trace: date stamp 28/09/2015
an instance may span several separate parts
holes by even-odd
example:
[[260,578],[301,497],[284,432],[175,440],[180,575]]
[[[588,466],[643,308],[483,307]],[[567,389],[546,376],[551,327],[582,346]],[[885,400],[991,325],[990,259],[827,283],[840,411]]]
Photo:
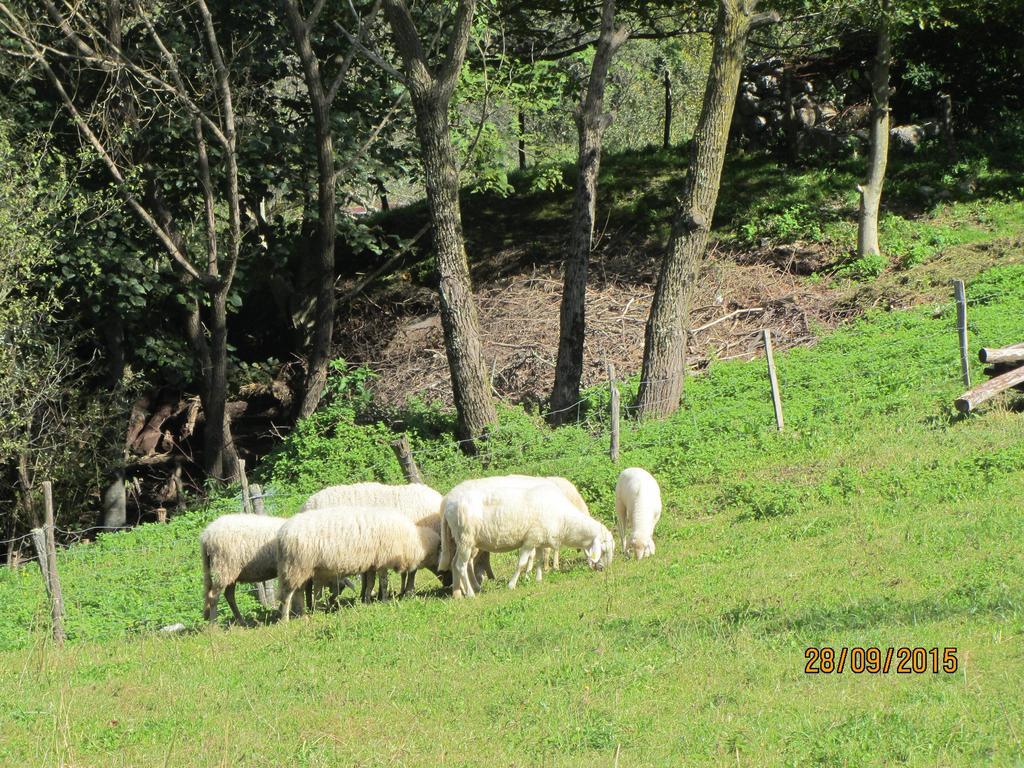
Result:
[[888,674],[892,672],[899,674],[955,673],[959,666],[956,647],[887,647],[843,647],[835,648],[827,646],[817,647],[806,648],[804,655],[806,660],[804,672],[808,674],[840,674],[846,672],[857,674]]

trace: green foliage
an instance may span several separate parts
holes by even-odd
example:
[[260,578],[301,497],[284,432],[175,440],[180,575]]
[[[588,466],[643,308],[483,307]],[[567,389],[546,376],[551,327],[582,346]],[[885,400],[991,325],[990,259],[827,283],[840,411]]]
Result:
[[366,367],[353,368],[341,359],[332,361],[327,390],[327,402],[311,416],[300,421],[282,443],[271,459],[271,468],[265,473],[274,487],[290,487],[308,493],[328,485],[366,481],[401,482],[401,471],[395,466],[389,443],[392,432],[382,423],[362,424],[357,422],[357,414],[369,404],[372,396],[370,385],[375,374]]
[[883,254],[868,254],[858,257],[839,267],[836,271],[837,276],[846,277],[860,281],[868,281],[873,280],[881,275],[889,265],[889,259]]
[[740,225],[740,233],[743,240],[750,244],[757,244],[764,240],[781,243],[787,243],[799,240],[821,240],[825,234],[820,222],[818,213],[805,203],[796,203],[777,213],[769,213]]

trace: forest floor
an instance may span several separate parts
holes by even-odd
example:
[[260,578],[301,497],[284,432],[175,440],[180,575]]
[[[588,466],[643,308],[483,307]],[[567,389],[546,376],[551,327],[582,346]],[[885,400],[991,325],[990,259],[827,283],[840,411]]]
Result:
[[[807,323],[812,340],[783,350],[776,356],[787,429],[776,431],[763,360],[714,360],[686,386],[683,408],[665,421],[628,419],[637,377],[623,381],[622,457],[617,465],[608,458],[607,387],[588,389],[576,423],[553,431],[524,407],[502,406],[499,425],[479,456],[465,456],[453,442],[451,417],[419,402],[404,411],[405,426],[426,481],[443,492],[466,477],[514,472],[568,477],[578,485],[594,516],[611,525],[615,476],[624,466],[645,466],[661,483],[665,504],[654,558],[638,562],[618,557],[604,574],[590,571],[577,553],[563,552],[563,570],[510,591],[499,580],[474,600],[444,600],[434,577],[422,574],[417,597],[320,613],[282,626],[246,592],[238,602],[253,626],[203,626],[197,535],[212,517],[240,507],[237,487],[214,496],[164,524],[149,524],[70,547],[57,555],[67,610],[68,645],[59,649],[48,639],[46,595],[35,564],[0,571],[0,766],[519,766],[1018,765],[1024,756],[1024,515],[1024,401],[1018,392],[1001,396],[964,418],[951,405],[963,388],[950,276],[968,278],[970,349],[1024,340],[1024,191],[1015,189],[932,204],[919,218],[886,219],[892,266],[838,260],[833,276],[778,277],[830,304],[832,315]],[[401,481],[387,426],[365,420],[365,380],[350,374],[322,410],[298,426],[252,478],[265,486],[270,514],[292,515],[310,491],[338,481]],[[771,197],[755,187],[746,209],[725,199],[723,221],[752,222],[753,230],[722,225],[718,254],[735,247],[758,269],[780,249],[774,241],[813,241],[843,250],[849,220],[787,202],[783,185]],[[956,671],[897,672],[853,672],[807,674],[806,650],[813,648],[926,648],[926,665],[956,656]],[[511,575],[511,555],[493,558],[499,579]],[[735,293],[737,303],[764,301],[764,294]],[[972,352],[971,375],[985,378]]]
[[[853,258],[859,161],[794,168],[762,153],[729,157],[711,247],[694,301],[688,359],[691,371],[700,372],[713,360],[753,358],[761,349],[759,330],[769,327],[779,349],[812,343],[819,332],[852,320],[870,307],[905,307],[950,296],[950,278],[968,280],[989,266],[1021,259],[1023,204],[1015,192],[1021,157],[990,152],[950,163],[942,148],[894,158],[888,182],[881,241],[890,263],[859,263]],[[508,197],[465,192],[463,201],[466,235],[479,309],[484,352],[497,394],[512,402],[540,403],[548,396],[554,375],[563,261],[572,206],[572,190],[530,191],[530,173],[511,178],[517,191]],[[686,151],[639,152],[606,157],[602,169],[594,251],[588,284],[584,387],[605,381],[607,362],[621,372],[639,371],[647,315],[685,170]],[[382,405],[399,408],[412,390],[423,400],[451,405],[449,378],[430,266],[423,261],[425,251],[413,249],[410,262],[343,309],[338,353],[351,363],[367,364],[381,375],[373,389]],[[422,206],[411,206],[380,217],[378,225],[391,235],[411,237],[426,219]],[[355,274],[340,287],[351,287],[359,277]]]

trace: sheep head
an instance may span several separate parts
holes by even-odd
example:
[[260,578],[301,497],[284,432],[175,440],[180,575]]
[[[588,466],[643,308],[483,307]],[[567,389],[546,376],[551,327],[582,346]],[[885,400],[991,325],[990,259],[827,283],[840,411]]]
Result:
[[615,544],[613,536],[607,529],[602,527],[601,531],[584,551],[587,557],[588,562],[592,569],[601,571],[610,566],[613,557]]

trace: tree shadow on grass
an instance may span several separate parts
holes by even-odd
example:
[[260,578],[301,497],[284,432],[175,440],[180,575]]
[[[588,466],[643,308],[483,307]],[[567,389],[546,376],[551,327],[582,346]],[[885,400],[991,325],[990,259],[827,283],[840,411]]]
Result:
[[935,597],[909,601],[890,599],[881,596],[847,605],[805,609],[796,612],[747,604],[740,605],[721,614],[720,621],[728,628],[737,630],[741,627],[751,627],[770,635],[786,633],[810,634],[859,630],[888,625],[913,625],[935,622],[962,616],[994,618],[1004,618],[1009,614],[1017,614],[1024,606],[1024,602],[1013,597],[1008,593],[1000,595],[979,595],[966,586]]

